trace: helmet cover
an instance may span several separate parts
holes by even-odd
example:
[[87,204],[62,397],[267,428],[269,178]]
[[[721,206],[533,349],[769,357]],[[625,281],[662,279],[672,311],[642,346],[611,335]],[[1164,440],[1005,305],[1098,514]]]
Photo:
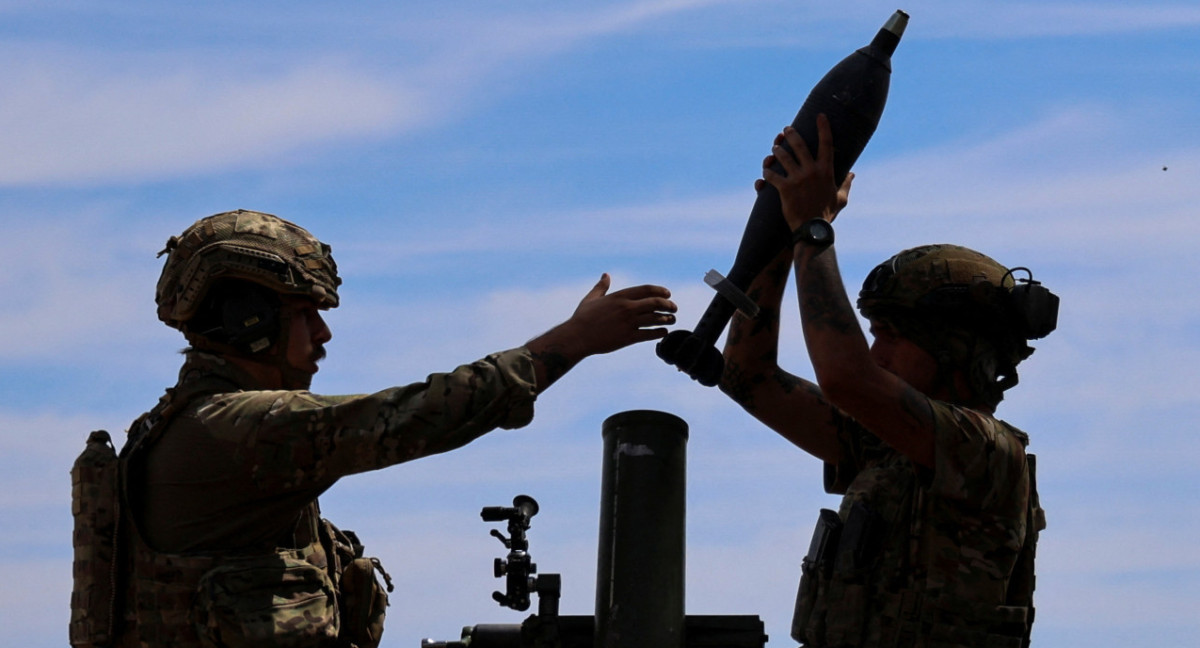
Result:
[[193,317],[210,288],[218,281],[233,279],[246,280],[266,287],[280,294],[296,295],[313,299],[320,308],[335,308],[339,302],[337,288],[341,283],[329,245],[323,243],[302,227],[271,214],[245,210],[237,210],[217,214],[198,220],[179,236],[170,237],[163,252],[168,256],[157,285],[155,300],[159,319],[171,327],[182,330],[185,322]]
[[1015,281],[1009,269],[988,256],[961,246],[946,244],[921,246],[900,252],[873,269],[864,282],[857,304],[864,317],[871,318],[876,311],[900,308],[919,312],[927,311],[957,310],[960,315],[967,315],[968,310],[997,310],[1002,308],[1004,295],[1014,288]]

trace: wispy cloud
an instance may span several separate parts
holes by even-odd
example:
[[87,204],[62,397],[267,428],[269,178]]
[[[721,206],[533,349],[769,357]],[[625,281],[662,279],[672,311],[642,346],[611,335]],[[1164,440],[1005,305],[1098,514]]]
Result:
[[0,160],[0,186],[129,183],[277,164],[283,156],[372,134],[390,135],[460,115],[470,95],[484,88],[495,93],[503,88],[490,82],[494,72],[522,58],[541,58],[600,35],[629,28],[644,21],[714,3],[710,0],[676,0],[630,4],[587,12],[493,16],[493,21],[442,21],[443,38],[426,41],[432,47],[401,67],[382,72],[377,64],[354,63],[351,46],[289,64],[291,49],[265,50],[253,43],[214,56],[211,52],[166,56],[153,50],[114,55],[64,44],[52,45],[9,44],[2,54],[8,62],[5,87],[0,90],[0,148],[17,153]]
[[156,64],[152,52],[137,72],[117,70],[109,58],[80,53],[14,52],[10,47],[7,80],[0,92],[0,147],[11,153],[0,160],[0,185],[98,184],[116,182],[137,182],[261,165],[299,148],[391,129],[423,118],[420,99],[338,64],[301,65],[276,75],[258,76],[231,68]]
[[[1088,250],[1074,261],[1086,265],[1109,264],[1137,255],[1178,260],[1193,254],[1200,236],[1200,221],[1193,217],[1194,205],[1200,204],[1200,185],[1190,180],[1200,174],[1200,149],[1188,148],[1189,143],[1165,143],[1153,150],[1113,151],[1113,134],[1129,116],[1112,108],[1088,105],[1063,107],[1010,130],[864,162],[859,167],[850,205],[839,223],[856,243],[854,253],[890,254],[894,248],[930,242],[930,234],[1028,255],[1060,254],[1064,250]],[[678,199],[568,211],[498,213],[451,238],[440,229],[415,223],[401,235],[346,241],[342,247],[364,263],[367,272],[394,270],[427,257],[521,250],[547,252],[566,247],[621,252],[711,251],[716,261],[731,255],[756,196],[748,186]],[[1132,212],[1141,214],[1139,222],[1153,226],[1157,236],[1130,240],[1121,226]],[[1167,123],[1155,137],[1169,138],[1173,127]]]
[[[257,168],[329,143],[371,135],[391,135],[463,115],[478,92],[502,93],[511,80],[536,69],[554,55],[615,34],[627,33],[688,13],[714,30],[727,13],[744,11],[743,5],[725,0],[658,0],[614,5],[521,13],[488,14],[486,23],[461,10],[448,12],[451,19],[421,21],[442,35],[410,34],[414,42],[425,42],[404,65],[383,71],[349,46],[289,64],[290,50],[246,46],[217,55],[196,53],[194,58],[165,57],[153,50],[116,55],[62,43],[55,45],[8,44],[3,55],[8,62],[6,82],[0,93],[0,148],[19,153],[0,160],[0,186],[141,182],[234,169]],[[1200,9],[1178,5],[1141,6],[1076,4],[1017,4],[997,11],[978,4],[932,2],[915,4],[925,35],[1018,37],[1161,29],[1200,24]],[[244,62],[273,63],[256,73]],[[758,11],[779,10],[770,3],[762,3]]]

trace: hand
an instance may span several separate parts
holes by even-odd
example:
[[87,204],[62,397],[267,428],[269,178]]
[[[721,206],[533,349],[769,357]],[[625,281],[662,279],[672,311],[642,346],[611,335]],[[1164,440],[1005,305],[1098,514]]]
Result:
[[642,285],[623,289],[608,295],[611,279],[605,272],[598,282],[584,297],[569,319],[526,344],[534,360],[538,392],[544,390],[586,356],[611,352],[639,342],[661,338],[667,334],[666,329],[660,327],[675,323],[676,304],[669,299],[671,292],[662,286]]
[[623,289],[608,295],[611,279],[605,272],[598,282],[584,297],[569,320],[564,325],[575,329],[586,355],[607,353],[640,342],[664,337],[668,331],[660,326],[674,324],[677,307],[670,299],[670,291],[664,287],[652,285],[642,285]]
[[[763,181],[769,183],[779,191],[783,214],[790,228],[794,230],[807,220],[822,218],[832,222],[847,203],[853,174],[848,174],[841,187],[834,185],[832,132],[827,118],[822,114],[817,117],[818,137],[818,154],[814,161],[800,135],[789,125],[777,138],[771,155],[763,160]],[[771,168],[777,163],[784,169],[782,174]],[[792,149],[792,154],[782,145],[785,141]],[[756,189],[763,185],[756,181]]]

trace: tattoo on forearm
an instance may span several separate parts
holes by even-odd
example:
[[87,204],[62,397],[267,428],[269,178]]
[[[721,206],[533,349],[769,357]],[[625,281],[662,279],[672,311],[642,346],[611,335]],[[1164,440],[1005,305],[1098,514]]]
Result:
[[790,373],[780,368],[776,367],[772,377],[779,386],[781,387],[785,394],[791,394],[798,391],[806,394],[810,397],[822,403],[827,403],[823,394],[818,386],[812,382]]
[[805,385],[805,381],[794,375],[780,368],[776,367],[772,377],[775,381],[783,390],[785,394],[790,394],[799,389],[803,389]]
[[843,334],[852,333],[857,324],[844,292],[840,287],[833,288],[815,272],[810,272],[805,275],[802,306],[807,324],[814,327],[830,329]]
[[741,364],[734,361],[726,361],[720,387],[723,392],[749,412],[753,414],[756,410],[753,395],[755,386],[761,382],[761,377],[753,376],[745,371]]
[[754,318],[753,327],[750,332],[750,335],[757,335],[763,333],[774,333],[778,331],[779,323],[779,311],[774,308],[760,306],[760,311],[758,317]]
[[759,316],[752,318],[748,317],[739,311],[734,314],[729,330],[727,344],[738,345],[750,338],[764,333],[776,334],[779,326],[778,321],[779,313],[778,309],[760,306]]

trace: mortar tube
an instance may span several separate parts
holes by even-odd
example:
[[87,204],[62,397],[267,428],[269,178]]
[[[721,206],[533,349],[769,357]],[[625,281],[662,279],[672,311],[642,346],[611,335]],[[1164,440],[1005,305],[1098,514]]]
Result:
[[685,608],[684,603],[686,463],[687,422],[672,414],[649,410],[634,410],[615,414],[604,421],[602,429],[604,443],[595,619],[595,648],[684,648]]

